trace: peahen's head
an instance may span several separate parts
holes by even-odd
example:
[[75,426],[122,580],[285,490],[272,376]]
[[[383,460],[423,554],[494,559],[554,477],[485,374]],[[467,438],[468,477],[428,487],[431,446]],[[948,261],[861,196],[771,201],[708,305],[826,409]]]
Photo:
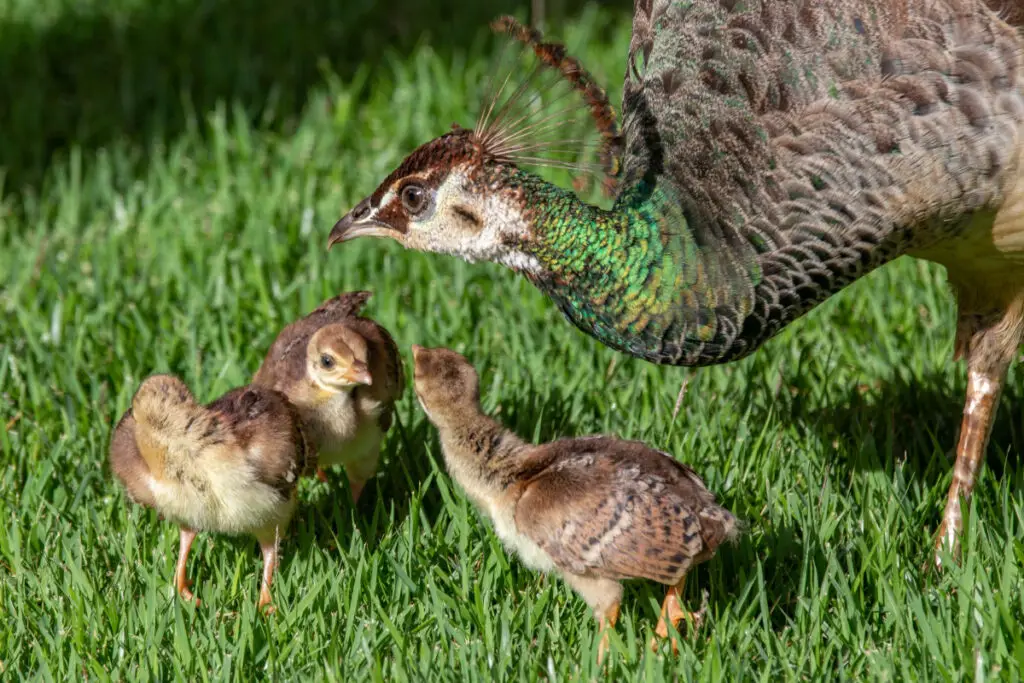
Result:
[[[372,193],[341,218],[331,231],[329,245],[364,236],[391,238],[411,249],[454,255],[470,261],[494,261],[519,270],[530,268],[531,258],[524,249],[536,235],[538,205],[551,194],[546,183],[519,168],[518,163],[580,168],[567,162],[540,156],[545,151],[564,152],[565,141],[541,143],[530,138],[540,132],[555,130],[568,118],[564,110],[535,123],[511,111],[510,106],[537,103],[523,96],[524,87],[518,87],[507,104],[496,107],[492,100],[473,130],[454,125],[451,131],[415,149]],[[602,136],[602,169],[611,177],[616,175],[621,138],[605,93],[560,44],[540,42],[540,34],[505,16],[493,25],[530,47],[538,60],[536,73],[555,73],[556,80],[583,94],[583,101]]]
[[452,131],[419,147],[366,198],[357,205],[334,226],[329,239],[330,244],[364,236],[391,238],[411,249],[455,255],[470,261],[485,260],[512,264],[522,257],[516,246],[529,239],[532,222],[522,188],[512,179],[526,176],[511,163],[497,157],[482,144],[472,130],[455,127]]

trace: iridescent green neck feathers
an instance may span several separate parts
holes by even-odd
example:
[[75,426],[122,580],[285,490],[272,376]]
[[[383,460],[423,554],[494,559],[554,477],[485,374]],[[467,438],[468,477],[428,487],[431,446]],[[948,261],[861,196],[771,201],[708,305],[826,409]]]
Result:
[[611,347],[654,362],[681,365],[714,363],[741,355],[736,343],[753,306],[755,288],[761,278],[752,249],[742,254],[722,249],[720,244],[699,244],[683,211],[681,202],[662,188],[641,183],[623,192],[609,211],[582,202],[573,194],[523,171],[513,170],[505,186],[523,190],[529,220],[533,223],[532,238],[516,247],[535,259],[540,267],[523,273],[548,295],[577,327]]

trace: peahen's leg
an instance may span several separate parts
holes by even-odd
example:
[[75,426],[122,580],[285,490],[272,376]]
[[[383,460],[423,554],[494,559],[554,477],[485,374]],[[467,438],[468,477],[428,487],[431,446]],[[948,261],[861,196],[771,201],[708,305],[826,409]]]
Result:
[[941,560],[938,550],[944,547],[955,557],[959,554],[960,535],[963,525],[963,506],[969,498],[982,464],[1008,368],[1015,356],[1024,334],[1024,308],[1021,297],[1016,297],[1001,312],[982,315],[964,313],[962,304],[957,332],[955,358],[965,357],[968,367],[968,383],[961,430],[953,476],[942,521],[936,537],[936,565],[941,567]]

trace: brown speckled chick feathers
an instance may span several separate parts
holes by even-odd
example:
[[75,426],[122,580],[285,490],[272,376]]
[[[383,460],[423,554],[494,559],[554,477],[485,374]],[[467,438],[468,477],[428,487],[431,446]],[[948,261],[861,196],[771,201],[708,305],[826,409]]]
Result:
[[365,484],[376,472],[382,440],[394,420],[394,406],[404,389],[404,371],[398,350],[388,331],[377,323],[358,314],[371,292],[361,291],[342,294],[325,302],[308,315],[286,326],[274,341],[253,381],[255,385],[270,387],[283,393],[298,410],[310,439],[318,450],[320,467],[342,464],[347,472],[354,501],[358,499]]
[[[437,427],[449,472],[479,508],[492,520],[496,534],[530,569],[558,572],[590,604],[604,629],[615,624],[622,595],[621,579],[645,578],[670,585],[657,634],[667,636],[666,616],[675,627],[685,614],[678,599],[686,574],[693,566],[712,557],[720,544],[737,533],[737,519],[719,504],[695,472],[667,454],[637,442],[604,436],[564,439],[537,446],[526,443],[480,409],[477,371],[460,355],[447,349],[428,349],[414,345],[416,395],[432,423]],[[606,639],[602,639],[600,654],[606,647]]]
[[264,571],[259,603],[260,608],[271,603],[270,585],[277,562],[277,545],[295,510],[298,478],[315,468],[315,452],[306,446],[298,414],[282,395],[268,388],[251,386],[234,389],[208,405],[200,405],[183,381],[169,375],[155,375],[145,380],[134,395],[130,409],[121,418],[112,435],[109,458],[112,470],[132,501],[155,510],[180,527],[180,549],[175,575],[175,587],[185,599],[193,599],[185,571],[190,547],[198,531],[254,535],[260,543],[264,558]]

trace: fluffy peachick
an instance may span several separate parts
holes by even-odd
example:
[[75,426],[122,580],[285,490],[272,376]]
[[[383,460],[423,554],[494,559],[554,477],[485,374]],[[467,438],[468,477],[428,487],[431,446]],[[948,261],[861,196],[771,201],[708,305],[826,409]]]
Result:
[[719,504],[696,473],[667,454],[637,442],[604,436],[564,439],[541,445],[530,445],[480,410],[478,374],[463,356],[447,349],[430,349],[414,346],[414,384],[417,397],[432,423],[437,427],[448,472],[492,523],[497,535],[530,569],[559,573],[593,610],[602,630],[599,657],[607,648],[607,628],[613,627],[618,616],[624,579],[643,578],[669,585],[656,633],[663,638],[686,614],[680,598],[688,570],[713,556],[719,544],[737,534],[737,519]]
[[[404,390],[404,372],[400,355],[392,337],[383,326],[358,314],[371,292],[361,291],[343,294],[328,300],[308,315],[286,326],[274,341],[253,381],[255,385],[270,387],[283,393],[298,410],[311,442],[317,450],[320,467],[342,465],[346,472],[354,502],[358,500],[365,485],[376,473],[383,439],[394,419],[395,403]],[[326,480],[323,471],[318,470],[321,480]]]
[[132,501],[155,510],[180,527],[180,546],[174,580],[177,592],[186,599],[194,599],[186,575],[187,557],[196,534],[202,531],[255,535],[263,553],[263,574],[258,607],[272,609],[270,588],[278,557],[278,544],[297,506],[296,491],[300,476],[315,466],[315,452],[306,445],[297,413],[280,393],[256,385],[234,389],[206,406],[200,405],[186,385],[174,376],[156,375],[144,380],[114,431],[109,454],[111,469]]

